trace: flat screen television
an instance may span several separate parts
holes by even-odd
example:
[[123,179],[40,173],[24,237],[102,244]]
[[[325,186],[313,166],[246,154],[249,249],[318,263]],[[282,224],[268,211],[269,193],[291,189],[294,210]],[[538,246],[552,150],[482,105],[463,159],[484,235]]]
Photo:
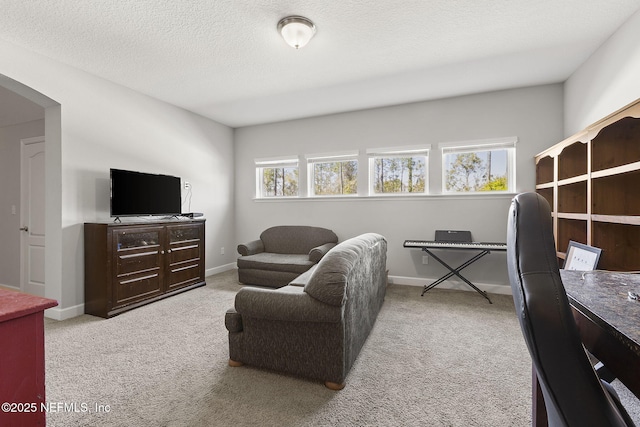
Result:
[[111,168],[110,173],[111,188],[110,197],[110,213],[112,217],[131,216],[174,215],[181,214],[181,181],[179,177],[157,174],[152,174]]

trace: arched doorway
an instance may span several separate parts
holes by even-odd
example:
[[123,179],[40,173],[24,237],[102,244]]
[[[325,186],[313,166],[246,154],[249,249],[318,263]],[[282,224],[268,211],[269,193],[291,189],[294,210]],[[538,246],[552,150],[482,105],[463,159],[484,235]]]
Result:
[[[43,283],[44,296],[59,300],[61,296],[61,258],[59,254],[61,246],[61,191],[60,187],[61,177],[61,108],[60,104],[35,90],[1,74],[0,76],[0,95],[9,106],[12,117],[5,123],[14,122],[30,123],[31,119],[44,120],[38,129],[46,141],[47,149],[44,155],[44,188],[39,189],[44,193],[44,205],[46,214],[44,226],[47,235],[46,244],[41,255],[43,264],[41,279]],[[6,203],[4,199],[2,205],[7,207],[11,230],[2,232],[11,234],[9,245],[5,245],[21,262],[12,264],[11,271],[10,287],[16,288],[15,274],[22,275],[20,265],[25,262],[19,243],[21,238],[20,231],[21,221],[18,217],[18,204],[14,198]],[[20,167],[12,167],[12,185],[20,187]],[[16,128],[15,132],[36,132],[27,124]],[[21,158],[10,159],[20,165]]]

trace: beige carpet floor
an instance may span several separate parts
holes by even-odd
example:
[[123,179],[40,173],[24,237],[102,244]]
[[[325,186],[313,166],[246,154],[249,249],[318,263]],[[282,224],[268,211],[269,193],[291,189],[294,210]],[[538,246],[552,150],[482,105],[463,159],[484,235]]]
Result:
[[45,326],[47,402],[61,402],[61,412],[47,414],[48,426],[525,426],[530,425],[530,360],[522,339],[510,296],[492,295],[492,305],[476,293],[434,289],[421,298],[420,288],[391,285],[376,324],[347,379],[347,387],[338,392],[328,390],[321,383],[244,366],[234,369],[227,365],[228,347],[224,316],[239,288],[235,270],[207,278],[207,285],[106,320],[86,315],[60,322],[47,320]]

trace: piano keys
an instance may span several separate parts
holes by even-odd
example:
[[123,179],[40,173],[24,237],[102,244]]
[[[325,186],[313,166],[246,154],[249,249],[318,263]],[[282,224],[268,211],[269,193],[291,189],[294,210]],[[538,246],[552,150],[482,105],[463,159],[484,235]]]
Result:
[[434,249],[463,249],[495,251],[506,251],[507,247],[506,243],[467,242],[456,242],[436,241],[414,240],[405,240],[402,247],[409,248],[416,248],[421,249],[425,248]]

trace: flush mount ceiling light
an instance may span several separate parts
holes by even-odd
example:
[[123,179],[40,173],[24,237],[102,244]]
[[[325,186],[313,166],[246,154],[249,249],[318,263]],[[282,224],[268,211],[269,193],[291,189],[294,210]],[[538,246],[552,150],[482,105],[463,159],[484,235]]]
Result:
[[286,42],[288,44],[296,49],[303,47],[309,42],[316,32],[316,28],[312,21],[306,18],[299,16],[291,16],[281,19],[277,26],[278,30]]

